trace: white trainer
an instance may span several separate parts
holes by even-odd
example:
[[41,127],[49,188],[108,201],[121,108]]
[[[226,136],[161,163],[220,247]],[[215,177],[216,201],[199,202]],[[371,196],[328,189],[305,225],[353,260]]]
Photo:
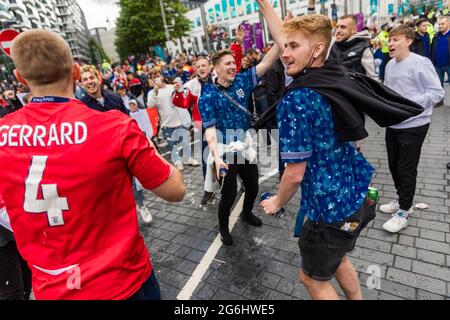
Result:
[[[408,222],[408,218],[407,212],[406,212],[402,210],[398,210],[395,214],[393,214],[391,219],[390,219],[385,223],[383,225],[383,229],[389,232],[393,233],[397,233],[403,229],[407,227]],[[408,212],[412,210],[410,208],[410,210]]]
[[180,161],[176,162],[175,165],[176,167],[180,172],[184,170],[184,167],[182,162]]
[[140,207],[138,205],[137,210],[140,214],[144,223],[148,225],[149,224],[151,223],[153,219],[152,215],[148,209],[148,208],[144,206]]
[[387,204],[381,205],[379,206],[379,210],[384,213],[391,214],[392,214],[396,213],[399,209],[399,204],[397,200],[392,200]]
[[191,158],[186,162],[185,163],[185,164],[195,167],[200,166],[200,162],[192,158]]

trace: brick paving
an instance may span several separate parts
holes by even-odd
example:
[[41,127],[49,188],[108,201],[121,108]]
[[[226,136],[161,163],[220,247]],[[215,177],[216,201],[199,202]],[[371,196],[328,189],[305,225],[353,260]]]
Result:
[[[421,160],[419,165],[417,191],[414,203],[425,202],[431,207],[426,210],[416,210],[410,219],[408,227],[397,234],[390,234],[382,229],[382,225],[390,216],[377,211],[376,217],[362,233],[353,252],[348,254],[358,271],[365,299],[450,299],[450,174],[445,167],[450,158],[450,108],[447,106],[435,109],[431,126],[423,147]],[[265,222],[262,228],[249,227],[239,220],[231,231],[236,243],[231,247],[221,247],[193,294],[192,299],[199,300],[222,299],[226,300],[255,299],[309,299],[305,288],[299,283],[298,273],[301,260],[296,240],[292,236],[296,212],[299,207],[299,194],[286,206],[287,212],[282,218],[266,217],[257,205],[254,211]],[[146,204],[155,216],[152,226],[140,225],[162,288],[162,299],[176,299],[218,234],[216,210],[218,200],[207,208],[199,208],[198,204],[203,193],[203,181],[200,168],[187,168],[184,172],[187,194],[183,203],[169,204],[156,199],[151,193],[146,193]],[[379,189],[381,204],[396,197],[394,186],[388,167],[384,138],[384,129],[378,127],[369,119],[367,125],[370,136],[363,143],[363,153],[376,169],[372,182],[374,187]],[[278,175],[274,175],[260,184],[260,193],[277,190]],[[380,272],[381,280],[377,289],[368,289],[368,284],[375,283],[371,271],[374,267]],[[272,165],[261,167],[260,177],[278,166],[275,160]],[[276,154],[274,149],[269,158],[274,159]],[[333,280],[339,294],[344,296]]]

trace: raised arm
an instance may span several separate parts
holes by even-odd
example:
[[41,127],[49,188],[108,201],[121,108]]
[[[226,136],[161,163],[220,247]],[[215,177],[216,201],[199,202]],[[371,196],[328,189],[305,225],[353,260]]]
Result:
[[242,27],[239,27],[237,31],[236,32],[236,38],[235,40],[230,47],[230,49],[233,53],[235,60],[235,62],[237,67],[237,71],[238,73],[241,68],[242,60],[242,49],[243,51],[242,45],[245,34],[245,32]]
[[285,43],[285,37],[281,30],[283,25],[283,22],[269,2],[269,0],[256,0],[268,26],[268,28],[273,38],[280,49],[283,50]]
[[258,77],[261,77],[270,69],[277,59],[280,52],[279,48],[277,44],[275,44],[264,57],[262,61],[256,66],[256,72]]

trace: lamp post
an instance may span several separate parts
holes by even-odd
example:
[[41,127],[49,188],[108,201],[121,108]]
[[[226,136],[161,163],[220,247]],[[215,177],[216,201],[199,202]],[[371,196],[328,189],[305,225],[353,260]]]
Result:
[[205,11],[204,6],[202,3],[200,6],[201,13],[202,25],[205,36],[207,51],[210,52],[211,52],[211,45],[208,32],[206,20],[206,15]]
[[167,24],[165,12],[163,4],[163,0],[159,0],[160,4],[161,12],[164,26],[165,36],[167,41],[170,41],[170,36]]
[[314,14],[315,12],[315,0],[308,0],[308,5],[307,14]]
[[283,20],[284,20],[287,14],[287,9],[286,0],[280,0],[281,15],[282,19]]

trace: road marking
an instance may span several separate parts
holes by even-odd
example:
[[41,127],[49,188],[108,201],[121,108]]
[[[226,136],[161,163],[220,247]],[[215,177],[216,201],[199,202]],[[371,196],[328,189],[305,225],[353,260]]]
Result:
[[[220,234],[218,234],[200,262],[185,285],[182,289],[177,297],[177,300],[189,300],[206,272],[209,269],[210,265],[215,258],[219,250],[222,245]],[[238,219],[240,213],[242,209],[244,200],[244,194],[242,194],[230,216],[229,224],[231,233],[234,226]],[[274,169],[259,179],[259,184],[260,184],[278,173],[278,169]]]

